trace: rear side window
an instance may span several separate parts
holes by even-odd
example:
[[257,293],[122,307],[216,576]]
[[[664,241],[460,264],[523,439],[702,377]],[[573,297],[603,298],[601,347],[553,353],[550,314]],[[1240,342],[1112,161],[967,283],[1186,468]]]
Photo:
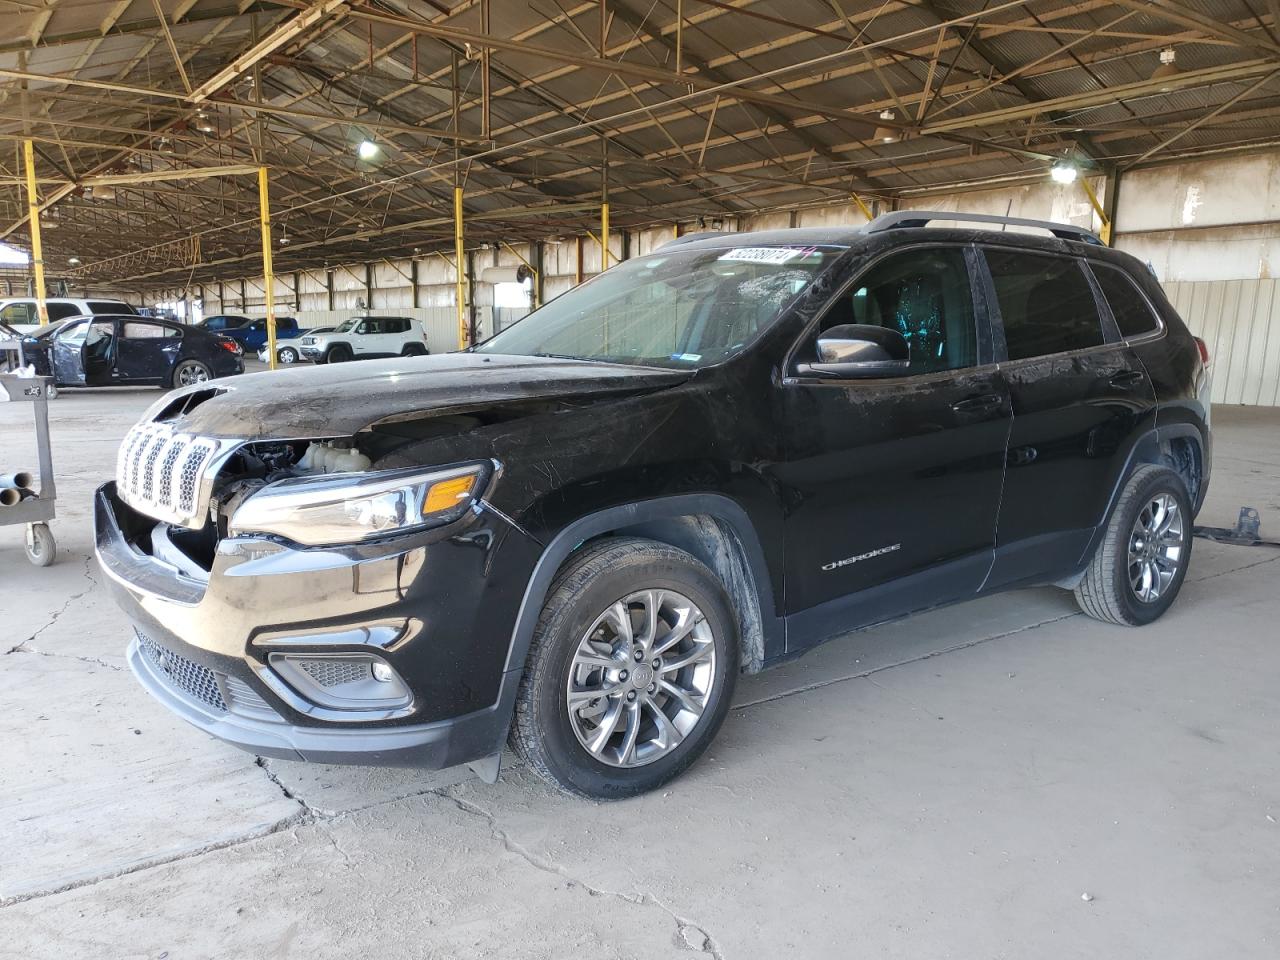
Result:
[[409,328],[409,324],[408,320],[401,318],[394,318],[386,321],[386,333],[405,333]]
[[175,329],[157,324],[133,321],[124,323],[122,336],[126,339],[136,340],[141,339],[176,338],[180,333]]
[[1081,265],[1073,259],[1002,250],[989,249],[984,252],[992,277],[1003,324],[1009,359],[1016,360],[1100,346],[1104,340],[1096,299]]
[[48,317],[51,322],[61,320],[80,315],[81,311],[74,304],[48,303],[47,306]]
[[90,312],[94,314],[135,314],[136,312],[131,306],[123,302],[115,301],[87,301]]
[[1093,272],[1105,296],[1120,332],[1126,338],[1140,336],[1155,331],[1158,327],[1158,320],[1149,304],[1130,278],[1122,270],[1102,265],[1094,265]]

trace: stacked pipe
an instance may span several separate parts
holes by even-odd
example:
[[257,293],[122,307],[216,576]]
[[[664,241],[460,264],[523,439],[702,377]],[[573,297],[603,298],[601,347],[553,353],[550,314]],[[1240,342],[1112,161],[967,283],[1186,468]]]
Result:
[[35,497],[36,493],[31,488],[33,478],[31,473],[22,471],[0,474],[0,508],[14,505],[22,500]]

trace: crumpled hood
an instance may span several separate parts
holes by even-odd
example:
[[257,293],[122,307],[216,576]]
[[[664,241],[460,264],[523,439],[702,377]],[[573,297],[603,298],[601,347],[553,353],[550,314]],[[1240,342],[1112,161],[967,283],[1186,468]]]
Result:
[[655,369],[589,361],[467,353],[449,354],[302,367],[217,380],[169,393],[147,411],[144,421],[162,417],[178,430],[202,436],[250,439],[296,439],[351,435],[377,421],[410,415],[460,412],[524,400],[628,395],[678,385],[693,376],[693,371]]

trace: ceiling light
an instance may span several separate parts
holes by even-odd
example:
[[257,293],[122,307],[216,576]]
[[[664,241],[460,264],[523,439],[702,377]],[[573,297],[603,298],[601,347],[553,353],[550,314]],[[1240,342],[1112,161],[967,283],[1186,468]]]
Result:
[[100,185],[92,188],[93,199],[105,201],[114,201],[116,198],[116,191],[114,187],[109,185]]
[[[899,139],[900,131],[894,128],[883,125],[879,125],[875,128],[873,139],[886,143],[896,142]],[[891,109],[885,109],[880,112],[879,117],[882,121],[896,121],[896,113]]]
[[[1167,80],[1179,75],[1180,71],[1176,64],[1176,52],[1173,47],[1162,49],[1159,55],[1160,63],[1152,73],[1151,80]],[[1171,87],[1167,85],[1160,87],[1161,91],[1167,92]]]
[[202,119],[202,121],[197,124],[196,129],[199,133],[208,134],[214,133],[216,129],[212,123]]
[[1075,166],[1064,160],[1055,163],[1052,167],[1050,172],[1053,180],[1058,183],[1063,184],[1070,184],[1075,182],[1078,177],[1078,171]]
[[290,238],[286,235],[282,235],[278,241],[280,246],[287,246],[290,242]]
[[73,267],[77,267],[81,264],[81,260],[77,257],[73,256],[68,258],[68,262],[69,266]]
[[360,159],[370,161],[378,155],[379,151],[378,145],[370,140],[366,139],[361,141],[357,148],[357,152]]

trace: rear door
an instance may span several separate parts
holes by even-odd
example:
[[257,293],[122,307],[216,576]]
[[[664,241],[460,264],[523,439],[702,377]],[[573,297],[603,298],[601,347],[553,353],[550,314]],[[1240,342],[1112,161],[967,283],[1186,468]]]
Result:
[[[892,252],[866,267],[834,300],[795,351],[782,390],[786,458],[774,468],[786,505],[786,599],[789,650],[799,649],[835,633],[976,592],[990,570],[1010,414],[984,320],[972,293],[972,250],[956,245],[917,247]],[[796,363],[813,359],[819,332],[844,323],[874,324],[897,330],[909,340],[911,361],[905,376],[843,380],[795,376]]]
[[996,542],[996,562],[987,586],[991,587],[1063,576],[1076,569],[1106,512],[1135,435],[1154,426],[1155,396],[1143,366],[1119,336],[1109,312],[1100,308],[1097,287],[1082,261],[1072,256],[988,245],[983,256],[995,319],[996,349],[1004,358],[999,366],[1012,403],[1013,419]]
[[141,319],[120,321],[121,332],[118,347],[117,370],[119,381],[138,382],[166,382],[181,349],[181,334],[177,328]]

